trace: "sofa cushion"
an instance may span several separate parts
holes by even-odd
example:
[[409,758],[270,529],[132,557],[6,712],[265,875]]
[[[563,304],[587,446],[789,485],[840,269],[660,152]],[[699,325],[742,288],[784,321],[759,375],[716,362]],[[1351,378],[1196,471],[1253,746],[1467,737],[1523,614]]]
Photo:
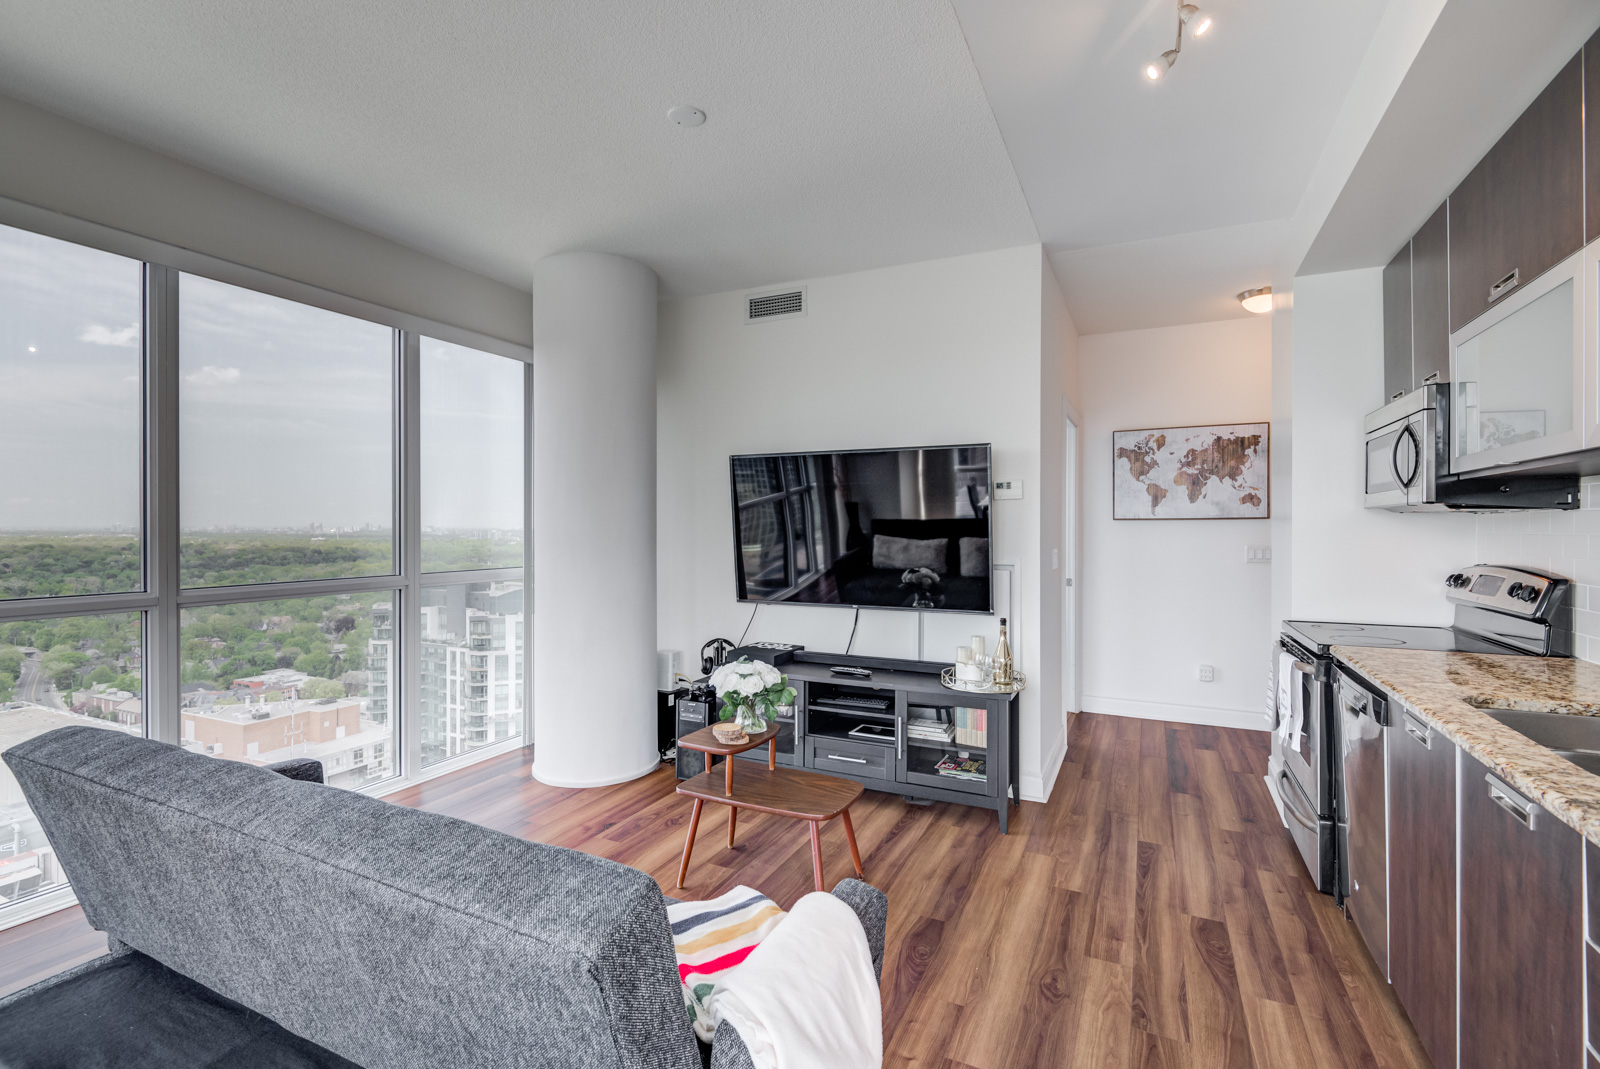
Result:
[[504,835],[476,825],[113,732],[75,725],[16,744],[4,755],[58,854],[91,924],[150,957],[367,1069],[421,1069],[447,1065],[556,1069],[693,1067],[700,1060],[681,1000],[663,897],[649,876],[614,862]]
[[948,573],[948,539],[912,539],[879,534],[873,536],[872,566],[877,569],[904,570],[914,568],[927,568],[941,575]]
[[222,996],[143,955],[136,952],[96,959],[67,975],[0,1002],[0,1063],[8,1069],[148,1069],[157,1065],[163,1069],[361,1069],[353,1063],[286,1030],[264,1016]]

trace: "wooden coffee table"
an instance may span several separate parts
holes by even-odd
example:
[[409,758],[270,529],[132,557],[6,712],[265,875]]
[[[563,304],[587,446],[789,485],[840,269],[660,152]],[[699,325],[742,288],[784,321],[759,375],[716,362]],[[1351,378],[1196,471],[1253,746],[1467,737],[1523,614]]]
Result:
[[[683,888],[704,802],[709,801],[730,807],[728,846],[734,845],[737,811],[742,808],[809,822],[815,889],[824,891],[820,838],[820,824],[837,817],[841,819],[857,877],[864,875],[848,809],[865,789],[854,781],[796,769],[775,767],[777,725],[749,738],[749,742],[730,745],[717,741],[708,726],[679,739],[679,747],[707,753],[724,757],[724,770],[710,769],[679,784],[676,792],[695,799],[676,887]],[[741,769],[735,784],[733,756],[766,743],[769,748],[767,768],[756,765]]]

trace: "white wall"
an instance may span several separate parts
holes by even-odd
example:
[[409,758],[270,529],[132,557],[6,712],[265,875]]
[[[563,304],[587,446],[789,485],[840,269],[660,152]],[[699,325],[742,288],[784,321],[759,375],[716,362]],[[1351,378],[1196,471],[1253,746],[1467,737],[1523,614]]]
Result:
[[[1067,749],[1066,713],[1077,709],[1077,694],[1064,691],[1062,662],[1069,652],[1063,645],[1064,613],[1071,604],[1062,580],[1073,570],[1063,556],[1075,542],[1065,530],[1067,480],[1065,466],[1069,406],[1076,417],[1078,392],[1077,333],[1053,269],[1046,260],[1041,280],[1040,443],[1040,475],[1038,489],[1040,531],[1039,556],[1034,566],[1039,579],[1039,644],[1042,651],[1051,651],[1053,668],[1033,674],[1029,686],[1037,690],[1041,716],[1037,743],[1042,783],[1028,785],[1035,794],[1048,795],[1045,785],[1053,783]],[[1070,628],[1074,640],[1080,629]],[[1074,491],[1079,484],[1075,478],[1071,485]]]
[[[1270,520],[1115,521],[1111,517],[1111,440],[1113,430],[1269,421],[1271,408],[1271,325],[1266,319],[1225,321],[1082,337],[1079,346],[1082,399],[1084,548],[1081,575],[1083,635],[1083,707],[1090,711],[1240,727],[1267,728],[1262,695],[1271,636],[1269,567],[1245,563],[1246,545],[1270,545]],[[1215,682],[1198,682],[1197,665],[1214,665]]]
[[[1046,788],[1041,747],[1042,680],[1059,673],[1059,653],[1041,649],[1040,563],[1050,548],[1043,545],[1042,388],[1053,389],[1055,370],[1044,370],[1043,253],[1039,245],[807,280],[807,316],[749,325],[741,291],[668,301],[661,306],[658,367],[659,589],[658,625],[660,648],[684,650],[688,670],[698,669],[698,648],[713,635],[738,639],[753,611],[735,600],[727,457],[736,453],[884,447],[990,441],[996,479],[1022,480],[1024,498],[994,502],[994,562],[1015,567],[1010,614],[1019,669],[1031,679],[1021,701],[1021,761],[1024,793],[1039,798]],[[813,649],[842,652],[849,637],[853,610],[781,605],[760,607],[748,638],[794,641]],[[864,610],[852,652],[904,657],[918,656],[918,613]],[[967,635],[998,632],[996,617],[922,614],[924,657],[947,661]],[[1064,352],[1071,321],[1057,317],[1050,329]],[[1058,703],[1050,714],[1053,726],[1061,717]]]
[[0,95],[0,196],[188,249],[390,308],[524,345],[531,344],[531,298],[529,289],[510,286],[109,135]]
[[1463,514],[1401,513],[1364,509],[1363,416],[1381,405],[1383,396],[1381,267],[1296,278],[1294,294],[1292,397],[1294,431],[1289,617],[1302,619],[1384,623],[1449,624],[1452,613],[1442,594],[1446,574],[1477,559],[1475,517]]
[[1575,655],[1590,662],[1600,662],[1600,477],[1581,480],[1580,499],[1583,508],[1573,511],[1543,510],[1520,513],[1487,514],[1477,517],[1477,562],[1523,567],[1573,580]]

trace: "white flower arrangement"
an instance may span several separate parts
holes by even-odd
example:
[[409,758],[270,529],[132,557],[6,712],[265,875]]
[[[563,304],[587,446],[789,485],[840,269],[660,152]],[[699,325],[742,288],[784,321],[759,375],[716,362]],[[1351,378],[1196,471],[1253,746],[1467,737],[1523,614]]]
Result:
[[[725,704],[719,716],[724,720],[738,718],[746,730],[763,730],[765,722],[776,719],[778,707],[794,704],[797,691],[788,685],[786,677],[770,664],[750,661],[748,657],[743,657],[737,662],[725,664],[712,673],[709,681]],[[759,718],[763,725],[753,727]]]

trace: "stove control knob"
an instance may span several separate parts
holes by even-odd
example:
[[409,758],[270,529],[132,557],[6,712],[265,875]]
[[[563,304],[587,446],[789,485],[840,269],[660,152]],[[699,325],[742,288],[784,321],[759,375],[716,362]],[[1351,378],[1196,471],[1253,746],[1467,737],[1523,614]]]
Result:
[[1447,587],[1452,588],[1460,588],[1467,585],[1467,578],[1464,574],[1458,573],[1453,573],[1447,577],[1446,582]]
[[1530,584],[1526,584],[1517,596],[1524,602],[1531,603],[1537,600],[1541,593],[1539,588]]
[[1525,589],[1527,589],[1521,582],[1515,582],[1510,585],[1506,592],[1507,596],[1513,599],[1521,600]]

